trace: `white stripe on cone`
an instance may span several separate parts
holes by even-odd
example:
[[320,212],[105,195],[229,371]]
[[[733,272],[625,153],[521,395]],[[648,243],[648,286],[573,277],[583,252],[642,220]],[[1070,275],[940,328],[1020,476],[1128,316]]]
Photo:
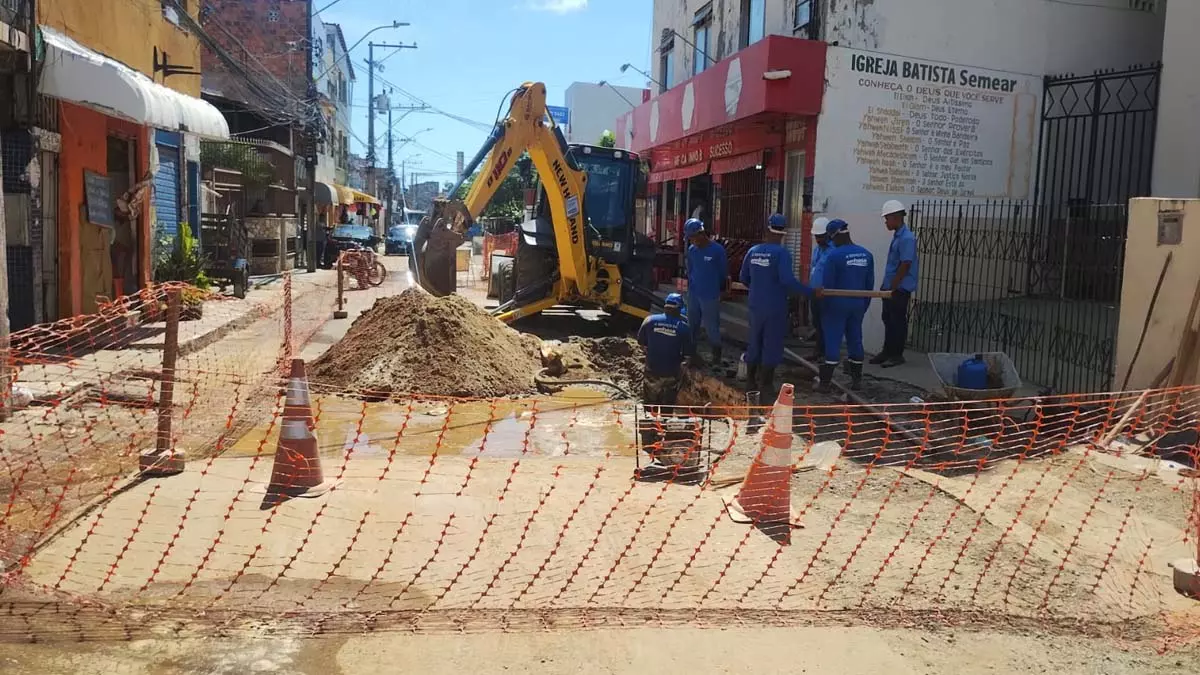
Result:
[[313,438],[305,420],[299,419],[288,419],[283,421],[281,432],[281,438],[285,440],[308,440]]
[[309,389],[306,381],[298,379],[290,379],[287,392],[287,405],[304,406],[310,405]]

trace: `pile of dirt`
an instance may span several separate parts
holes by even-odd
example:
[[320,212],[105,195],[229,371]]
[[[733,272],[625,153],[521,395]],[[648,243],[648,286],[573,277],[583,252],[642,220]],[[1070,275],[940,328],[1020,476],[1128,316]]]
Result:
[[697,407],[711,406],[707,414],[714,416],[740,418],[746,415],[745,395],[718,379],[691,369],[685,369],[677,401],[678,405]]
[[590,338],[572,337],[569,343],[578,347],[596,371],[604,374],[629,390],[640,393],[644,378],[645,358],[645,349],[633,338],[610,337]]
[[419,394],[459,397],[499,397],[533,392],[535,375],[541,367],[538,338],[516,332],[465,298],[453,295],[438,299],[417,289],[408,289],[400,295],[382,298],[356,319],[345,337],[312,364],[309,376],[314,383],[348,390],[386,394]]

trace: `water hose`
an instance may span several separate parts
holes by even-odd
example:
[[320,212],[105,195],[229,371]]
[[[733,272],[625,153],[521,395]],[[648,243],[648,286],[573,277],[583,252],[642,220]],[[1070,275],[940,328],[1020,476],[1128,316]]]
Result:
[[568,380],[560,380],[547,377],[548,368],[544,368],[535,375],[535,383],[540,387],[562,387],[582,385],[604,386],[612,389],[622,396],[629,399],[635,399],[635,396],[620,386],[608,380],[590,379]]

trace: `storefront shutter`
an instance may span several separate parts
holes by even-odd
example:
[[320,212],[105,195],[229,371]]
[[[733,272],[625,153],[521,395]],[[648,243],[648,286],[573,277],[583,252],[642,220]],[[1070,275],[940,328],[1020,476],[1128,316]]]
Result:
[[156,215],[156,244],[172,245],[176,239],[181,218],[180,209],[180,149],[178,143],[178,135],[158,131],[156,141],[159,160],[158,167],[154,179],[154,199]]

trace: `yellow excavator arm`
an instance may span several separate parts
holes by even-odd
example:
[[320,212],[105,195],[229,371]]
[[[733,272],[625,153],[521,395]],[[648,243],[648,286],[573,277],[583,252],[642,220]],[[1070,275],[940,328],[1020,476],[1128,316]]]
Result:
[[[497,317],[506,322],[561,304],[582,304],[614,309],[641,319],[648,315],[647,310],[622,303],[622,277],[619,267],[588,254],[588,223],[584,204],[588,175],[571,158],[547,111],[545,84],[525,82],[511,97],[508,114],[494,129],[490,137],[463,172],[463,177],[447,199],[438,199],[415,233],[410,266],[419,285],[433,295],[442,296],[456,292],[456,250],[464,241],[465,232],[480,217],[521,155],[527,151],[541,179],[552,222],[558,274],[547,294],[529,302],[514,299],[497,310]],[[464,200],[454,197],[465,178],[473,175],[478,168],[479,172]]]
[[453,197],[436,201],[430,214],[423,220],[414,237],[415,268],[418,284],[434,295],[446,295],[454,291],[454,248],[462,244],[465,231],[479,218],[520,156],[527,151],[545,185],[547,198],[555,228],[555,236],[561,279],[565,292],[583,292],[592,275],[587,251],[583,205],[587,174],[571,167],[555,134],[545,103],[545,86],[540,83],[525,83],[512,96],[509,114],[496,128],[475,159],[464,171],[464,177],[471,175],[482,162],[478,176],[463,201]]

